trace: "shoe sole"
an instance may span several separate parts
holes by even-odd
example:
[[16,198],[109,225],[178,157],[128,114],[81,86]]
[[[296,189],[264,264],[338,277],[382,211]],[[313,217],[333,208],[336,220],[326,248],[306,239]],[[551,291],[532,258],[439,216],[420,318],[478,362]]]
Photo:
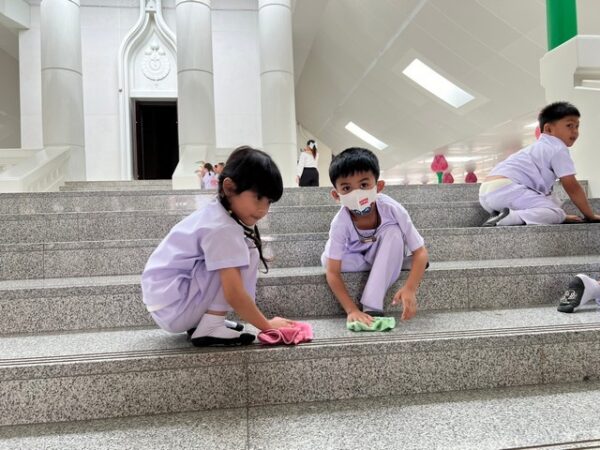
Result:
[[255,336],[251,334],[247,333],[242,333],[239,337],[231,339],[221,338],[209,336],[205,336],[191,339],[192,344],[197,347],[220,346],[233,346],[240,345],[242,346],[251,344],[255,340]]

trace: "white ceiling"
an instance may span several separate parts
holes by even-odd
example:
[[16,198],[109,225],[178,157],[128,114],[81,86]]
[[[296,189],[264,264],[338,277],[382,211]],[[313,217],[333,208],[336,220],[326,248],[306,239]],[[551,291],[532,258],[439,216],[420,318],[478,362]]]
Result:
[[[351,120],[390,146],[377,153],[384,168],[395,168],[394,177],[428,164],[426,160],[439,148],[455,156],[472,155],[482,160],[484,154],[494,155],[523,142],[523,136],[533,136],[533,131],[522,126],[535,120],[536,113],[545,103],[545,94],[539,82],[539,61],[546,51],[546,23],[545,0],[296,0],[293,17],[296,82],[296,108],[298,121],[336,152],[353,145],[369,146],[345,130],[346,123]],[[475,96],[476,100],[458,109],[445,104],[404,76],[402,71],[416,56]],[[595,1],[596,17],[600,17],[600,1]],[[591,9],[593,0],[588,0],[586,7]],[[315,12],[315,2],[321,5]]]

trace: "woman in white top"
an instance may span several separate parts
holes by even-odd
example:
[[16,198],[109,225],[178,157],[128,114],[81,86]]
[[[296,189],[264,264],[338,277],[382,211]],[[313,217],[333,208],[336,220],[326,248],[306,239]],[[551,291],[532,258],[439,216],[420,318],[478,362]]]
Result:
[[300,155],[297,167],[297,172],[296,181],[299,186],[319,186],[319,174],[317,168],[318,159],[316,142],[312,139],[307,141],[306,146]]

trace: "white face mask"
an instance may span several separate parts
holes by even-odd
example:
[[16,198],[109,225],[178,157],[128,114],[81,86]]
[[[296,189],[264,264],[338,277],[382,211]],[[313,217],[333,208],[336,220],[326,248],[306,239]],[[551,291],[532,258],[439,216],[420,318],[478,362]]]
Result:
[[341,204],[357,215],[364,215],[369,213],[372,209],[371,204],[376,201],[377,193],[377,187],[375,186],[369,190],[355,189],[349,193],[344,195],[339,195]]

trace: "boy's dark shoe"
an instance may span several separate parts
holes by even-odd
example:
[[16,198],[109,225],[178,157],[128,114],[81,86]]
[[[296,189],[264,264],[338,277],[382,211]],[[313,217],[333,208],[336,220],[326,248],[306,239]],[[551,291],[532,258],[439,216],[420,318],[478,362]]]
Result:
[[492,227],[497,225],[499,221],[507,217],[510,211],[509,208],[503,208],[499,213],[495,215],[493,214],[480,226],[485,227]]
[[585,286],[582,280],[578,277],[574,277],[569,284],[567,289],[561,298],[557,310],[560,312],[568,313],[572,313],[575,308],[579,306],[583,297],[585,289]]

